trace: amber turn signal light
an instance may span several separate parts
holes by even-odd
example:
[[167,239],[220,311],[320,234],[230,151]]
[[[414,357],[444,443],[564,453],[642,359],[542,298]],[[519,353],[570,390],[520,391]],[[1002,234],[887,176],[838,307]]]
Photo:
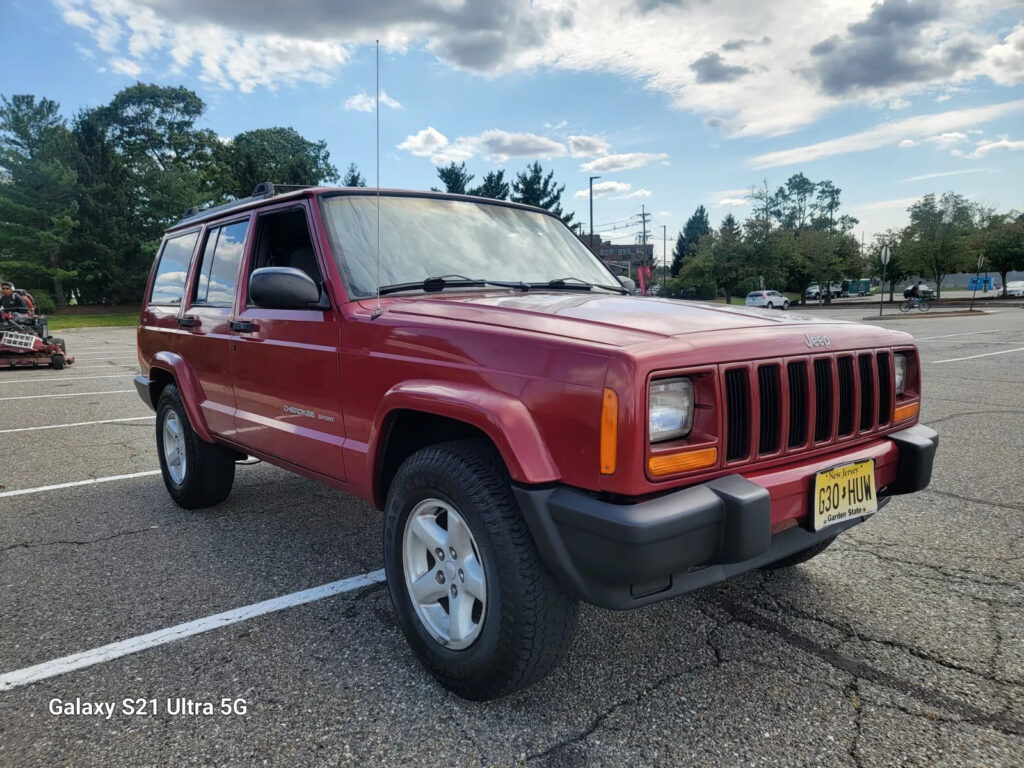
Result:
[[663,476],[712,467],[717,463],[717,447],[712,447],[661,455],[649,457],[648,467],[650,474],[656,476]]
[[603,398],[600,431],[600,462],[602,475],[610,475],[615,473],[617,466],[617,394],[611,389],[605,387]]
[[900,406],[897,406],[894,410],[893,419],[894,423],[909,419],[917,415],[919,410],[919,402],[915,402]]

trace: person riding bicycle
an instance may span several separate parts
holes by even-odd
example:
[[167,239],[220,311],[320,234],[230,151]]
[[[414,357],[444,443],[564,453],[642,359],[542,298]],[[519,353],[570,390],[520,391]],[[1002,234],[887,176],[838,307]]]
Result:
[[913,285],[910,290],[910,294],[909,298],[913,300],[919,300],[922,298],[921,289],[921,283]]

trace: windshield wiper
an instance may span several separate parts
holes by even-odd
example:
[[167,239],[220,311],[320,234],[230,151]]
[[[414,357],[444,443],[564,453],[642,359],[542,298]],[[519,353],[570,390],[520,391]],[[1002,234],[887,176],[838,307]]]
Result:
[[620,286],[615,286],[595,285],[574,277],[564,277],[545,282],[528,283],[529,288],[547,288],[565,290],[589,291],[596,287],[597,288],[613,291],[621,294],[627,292]]
[[481,287],[487,284],[485,280],[468,278],[460,275],[449,274],[442,276],[428,277],[424,281],[386,285],[379,288],[380,295],[384,295],[407,290],[423,290],[429,292],[438,291],[452,287]]

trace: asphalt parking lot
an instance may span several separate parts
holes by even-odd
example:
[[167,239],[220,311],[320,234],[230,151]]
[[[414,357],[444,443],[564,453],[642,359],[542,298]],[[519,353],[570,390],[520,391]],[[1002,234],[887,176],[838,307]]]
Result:
[[[172,504],[157,473],[152,414],[134,393],[134,328],[63,332],[76,363],[66,370],[0,371],[0,637],[0,766],[115,765],[792,766],[1022,766],[1024,751],[1024,310],[1008,308],[985,316],[883,319],[880,324],[913,332],[920,339],[925,393],[922,421],[942,434],[931,489],[893,502],[818,558],[786,572],[766,572],[641,610],[619,614],[585,607],[569,661],[538,686],[495,703],[477,704],[447,694],[417,663],[393,620],[390,602],[375,573],[381,568],[381,515],[362,502],[265,464],[240,467],[230,500],[206,511],[186,512]],[[192,634],[194,621],[327,584],[335,594],[261,615]],[[53,702],[159,700],[159,714],[52,714]],[[230,714],[169,714],[167,701],[229,702]],[[58,675],[62,658],[122,643],[93,664]],[[865,310],[830,310],[830,316],[860,320]],[[172,627],[172,637],[137,639]],[[25,673],[42,664],[39,680]]]

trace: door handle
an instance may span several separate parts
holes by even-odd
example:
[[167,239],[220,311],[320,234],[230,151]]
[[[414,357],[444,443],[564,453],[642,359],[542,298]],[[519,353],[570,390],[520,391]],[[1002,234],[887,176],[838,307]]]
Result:
[[229,322],[229,329],[240,332],[252,332],[257,328],[253,322],[244,320],[234,320]]
[[199,322],[198,318],[190,316],[184,316],[178,318],[177,322],[180,327],[187,327],[191,328],[199,326]]

